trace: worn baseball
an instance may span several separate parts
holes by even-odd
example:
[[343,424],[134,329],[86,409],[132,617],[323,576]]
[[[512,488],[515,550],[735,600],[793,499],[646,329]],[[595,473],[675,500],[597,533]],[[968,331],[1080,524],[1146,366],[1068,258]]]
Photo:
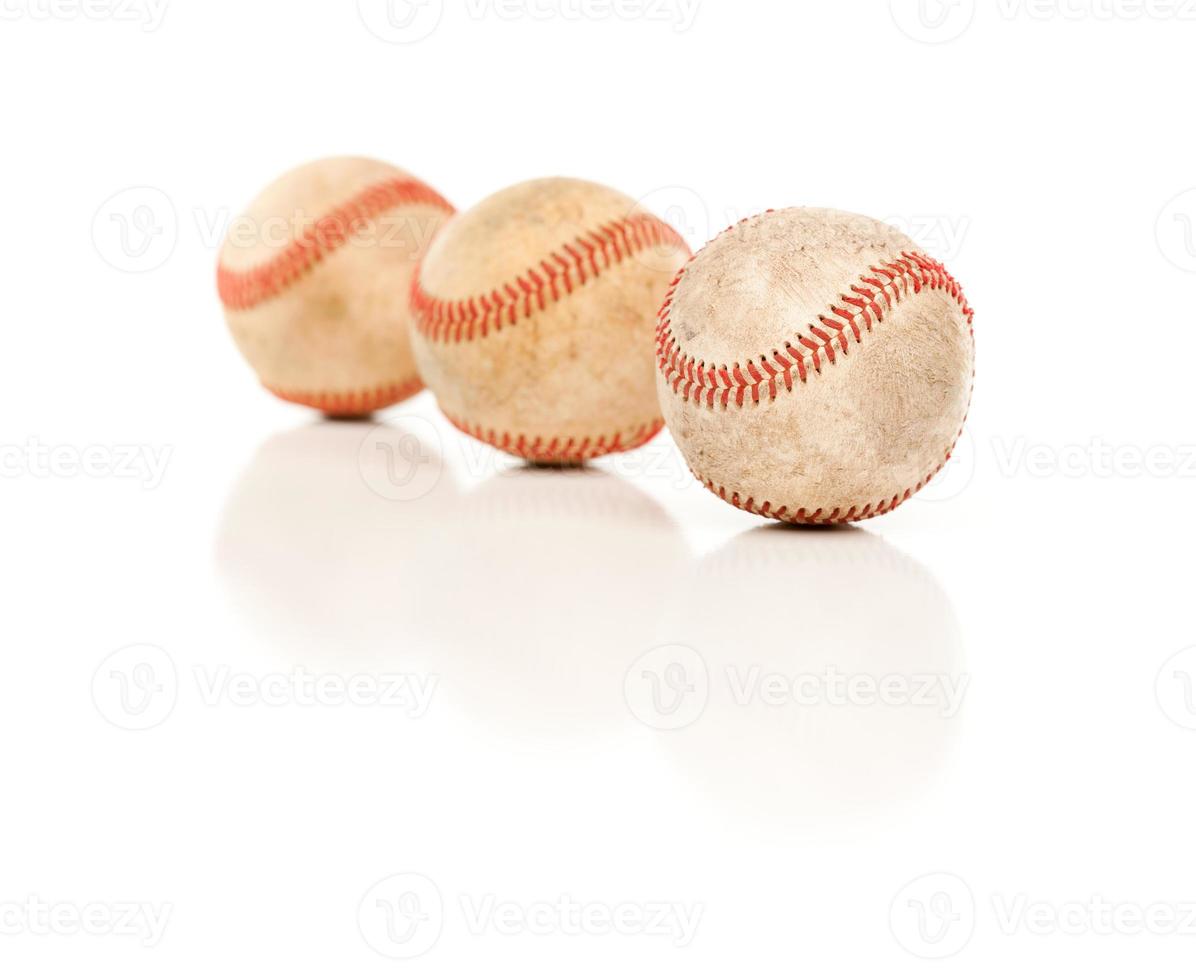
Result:
[[408,296],[413,275],[429,244],[454,209],[430,186],[389,164],[363,158],[336,158],[313,162],[286,175],[265,190],[231,226],[221,251],[218,269],[218,290],[234,340],[266,388],[284,400],[315,408],[332,417],[359,417],[404,400],[422,389],[411,350]]
[[798,524],[847,523],[892,511],[926,485],[948,461],[965,420],[971,396],[974,356],[972,312],[957,281],[900,231],[873,219],[831,210],[787,209],[748,219],[719,236],[688,263],[668,290],[657,327],[658,390],[666,423],[697,479],[726,502],[757,515]]
[[653,328],[661,298],[690,251],[674,229],[615,190],[580,180],[557,178],[530,182],[504,190],[451,220],[431,247],[411,290],[415,325],[413,343],[420,372],[447,417],[461,430],[505,451],[538,463],[573,464],[638,447],[652,439],[662,427],[653,374]]

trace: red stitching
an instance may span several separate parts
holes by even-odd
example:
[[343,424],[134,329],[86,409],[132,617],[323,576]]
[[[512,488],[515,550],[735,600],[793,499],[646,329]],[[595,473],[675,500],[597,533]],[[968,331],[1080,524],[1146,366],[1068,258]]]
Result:
[[487,337],[492,330],[497,332],[546,308],[635,254],[657,246],[670,246],[691,254],[684,240],[672,227],[651,214],[639,214],[603,225],[564,244],[514,279],[486,293],[463,299],[449,300],[434,297],[425,292],[417,274],[412,283],[411,304],[419,332],[433,342],[459,343]]
[[923,489],[938,475],[951,459],[963,429],[961,429],[941,464],[931,473],[914,487],[909,488],[894,496],[874,504],[854,505],[846,509],[836,508],[827,514],[821,509],[811,512],[806,509],[789,506],[778,507],[767,501],[760,505],[752,498],[715,484],[691,469],[696,479],[709,491],[739,509],[763,518],[799,525],[835,525],[853,523],[875,518],[891,512],[906,502]]
[[534,461],[556,463],[580,463],[610,454],[635,450],[651,441],[663,430],[664,422],[659,419],[635,429],[626,441],[622,433],[608,436],[577,438],[573,437],[532,437],[489,429],[459,420],[445,413],[450,422],[462,432],[503,451]]
[[268,391],[283,400],[319,410],[330,416],[353,417],[367,415],[405,400],[419,393],[424,387],[423,381],[417,378],[406,382],[386,385],[349,392],[319,392],[284,390],[265,384]]
[[244,271],[234,271],[220,265],[217,271],[219,295],[226,308],[239,311],[247,310],[278,296],[331,254],[343,246],[370,221],[399,207],[425,205],[453,214],[455,210],[449,202],[423,182],[410,178],[395,178],[371,186],[318,220],[274,258]]
[[[658,366],[675,393],[713,409],[716,403],[726,409],[733,394],[736,406],[742,408],[749,393],[753,404],[759,404],[762,387],[772,401],[778,397],[780,383],[791,393],[795,382],[807,383],[811,365],[816,373],[821,373],[823,359],[836,363],[836,348],[846,356],[850,350],[849,340],[862,344],[864,332],[872,332],[873,323],[883,323],[886,315],[913,290],[916,296],[925,288],[946,291],[960,305],[971,331],[974,315],[960,286],[943,265],[920,253],[903,251],[900,258],[871,268],[828,312],[817,318],[824,329],[809,324],[808,331],[816,340],[798,333],[794,342],[785,342],[783,355],[779,349],[746,364],[749,381],[740,365],[710,366],[682,353],[671,331],[671,313],[676,294],[689,264],[680,271],[666,294],[658,319],[657,340]],[[691,469],[696,479],[711,492],[737,508],[764,518],[795,524],[836,525],[876,518],[895,510],[928,485],[949,462],[963,432],[962,426],[941,464],[916,485],[880,502],[836,508],[829,512],[767,502],[758,505],[754,498],[718,485]]]
[[671,330],[672,305],[688,265],[679,272],[667,294],[658,316],[657,341],[658,367],[674,392],[684,399],[711,408],[743,407],[748,399],[758,405],[762,394],[775,401],[781,386],[791,393],[795,383],[807,383],[811,371],[821,374],[824,360],[834,366],[840,353],[847,357],[852,340],[857,344],[901,302],[925,289],[946,291],[961,307],[970,329],[974,315],[960,286],[941,264],[917,252],[903,252],[899,258],[874,266],[817,320],[822,326],[808,325],[807,332],[784,344],[783,353],[778,349],[744,365],[710,365],[682,352]]

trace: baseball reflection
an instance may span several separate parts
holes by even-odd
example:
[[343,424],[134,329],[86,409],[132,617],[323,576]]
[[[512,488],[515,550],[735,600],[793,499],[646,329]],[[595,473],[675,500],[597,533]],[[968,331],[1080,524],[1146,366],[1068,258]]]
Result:
[[275,435],[261,447],[226,502],[216,546],[217,563],[231,602],[244,617],[260,641],[300,664],[326,669],[413,669],[435,625],[405,601],[424,575],[427,556],[435,551],[438,529],[452,517],[458,487],[444,462],[438,431],[419,417],[380,424],[323,422]]
[[696,790],[736,812],[771,824],[825,826],[864,821],[922,792],[936,777],[951,753],[969,689],[960,633],[951,602],[928,570],[873,534],[856,529],[813,532],[768,526],[741,535],[700,563],[663,596],[669,644],[642,654],[630,667],[624,685],[631,716],[653,734]]
[[439,530],[437,550],[423,559],[427,570],[412,600],[438,619],[437,648],[443,695],[456,699],[472,716],[516,733],[585,736],[625,723],[625,709],[619,696],[624,668],[619,652],[661,639],[658,606],[659,586],[681,574],[691,557],[683,535],[659,504],[631,484],[599,469],[565,470],[521,466],[498,473],[458,501],[453,520]]

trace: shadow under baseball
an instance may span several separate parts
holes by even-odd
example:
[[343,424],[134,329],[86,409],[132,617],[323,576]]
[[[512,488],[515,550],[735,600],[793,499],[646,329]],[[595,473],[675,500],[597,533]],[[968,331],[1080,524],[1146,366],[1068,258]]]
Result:
[[629,673],[627,684],[653,683],[654,692],[632,690],[629,696],[654,697],[661,716],[648,719],[649,729],[670,726],[669,710],[689,712],[679,730],[652,732],[661,750],[697,794],[715,800],[733,815],[776,827],[825,829],[864,823],[919,795],[932,785],[954,746],[968,688],[962,639],[952,603],[932,573],[873,533],[847,528],[812,534],[772,525],[744,533],[702,561],[661,595],[668,642],[690,650],[681,669],[642,678]]
[[453,520],[441,529],[438,549],[426,559],[427,572],[412,599],[438,621],[436,659],[443,693],[477,721],[509,734],[583,738],[623,727],[627,714],[621,695],[625,651],[638,649],[659,639],[658,593],[662,583],[676,577],[692,559],[682,532],[658,503],[629,483],[600,469],[518,466],[496,474],[457,501]]
[[226,500],[215,548],[217,567],[230,601],[257,639],[286,660],[324,670],[413,670],[422,656],[421,630],[432,627],[405,600],[425,574],[427,557],[436,551],[439,528],[452,517],[459,491],[444,462],[435,430],[414,429],[409,421],[388,423],[323,421],[274,435],[262,445]]
[[[411,417],[380,425],[324,422],[277,435],[265,442],[227,499],[216,542],[217,567],[229,600],[256,640],[290,663],[324,673],[412,672],[437,678],[433,710],[458,713],[492,731],[516,737],[583,738],[623,728],[628,714],[622,697],[625,652],[651,646],[658,638],[660,585],[677,578],[692,559],[685,537],[658,503],[628,482],[600,469],[506,465],[467,492],[444,457],[436,430]],[[490,473],[493,460],[476,464]]]

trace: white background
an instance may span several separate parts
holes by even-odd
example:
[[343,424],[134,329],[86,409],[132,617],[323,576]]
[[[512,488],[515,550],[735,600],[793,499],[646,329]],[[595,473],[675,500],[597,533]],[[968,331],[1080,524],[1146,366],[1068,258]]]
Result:
[[[1,496],[5,638],[0,693],[5,785],[0,817],[0,971],[10,977],[889,976],[1191,976],[1196,872],[1191,846],[1196,716],[1190,565],[1195,467],[1189,297],[1196,282],[1196,158],[1189,117],[1196,4],[1121,0],[872,0],[850,3],[448,0],[396,11],[396,30],[378,3],[0,0],[0,77],[5,95]],[[511,182],[558,173],[595,179],[647,200],[698,245],[730,222],[768,207],[823,204],[891,219],[949,264],[977,310],[978,384],[960,457],[925,497],[855,531],[771,530],[693,485],[667,439],[578,475],[528,472],[444,428],[428,395],[387,414],[386,428],[327,424],[262,392],[226,335],[213,282],[223,226],[269,180],[314,156],[372,154],[413,170],[463,208]],[[416,500],[379,470],[384,441],[419,464]],[[672,713],[656,712],[643,683],[684,681]],[[389,703],[383,685],[431,691],[423,707]],[[379,687],[353,701],[328,684],[355,676]],[[766,677],[798,682],[802,696],[761,697]],[[927,682],[959,702],[911,696]]]

